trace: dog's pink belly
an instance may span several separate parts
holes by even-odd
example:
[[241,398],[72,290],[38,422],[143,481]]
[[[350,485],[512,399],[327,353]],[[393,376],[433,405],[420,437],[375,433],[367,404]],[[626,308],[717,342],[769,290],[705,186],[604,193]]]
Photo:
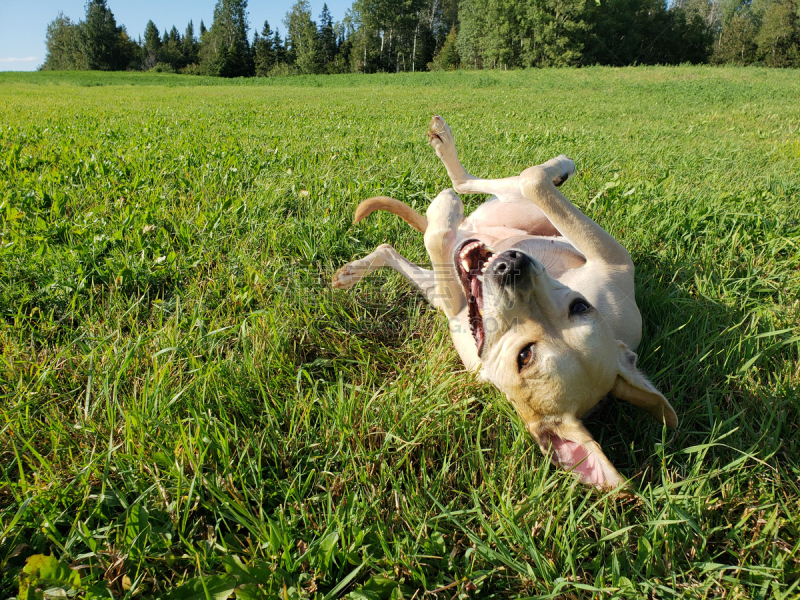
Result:
[[476,209],[465,221],[465,225],[470,229],[477,232],[490,231],[498,228],[515,231],[535,236],[560,236],[559,232],[552,224],[541,209],[527,200],[513,201],[503,201],[497,198],[493,198]]

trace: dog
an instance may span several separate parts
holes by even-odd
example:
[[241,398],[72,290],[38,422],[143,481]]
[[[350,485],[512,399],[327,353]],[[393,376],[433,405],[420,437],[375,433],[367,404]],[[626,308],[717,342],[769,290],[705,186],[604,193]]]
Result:
[[[424,243],[432,264],[432,271],[409,262],[390,245],[383,244],[366,257],[346,264],[333,276],[333,288],[348,288],[376,269],[389,266],[416,286],[430,304],[447,315],[452,340],[466,368],[477,372],[507,396],[546,456],[584,482],[600,489],[624,488],[627,484],[581,421],[608,393],[641,408],[672,429],[678,425],[677,415],[667,400],[636,367],[635,349],[640,341],[642,324],[634,293],[634,264],[625,248],[563,196],[557,188],[572,176],[576,166],[565,154],[523,171],[520,175],[501,179],[479,179],[467,173],[459,160],[451,128],[438,115],[433,117],[428,134],[429,142],[444,165],[454,188],[442,191],[429,206],[425,218],[404,203],[388,197],[373,197],[358,205],[355,215],[356,224],[376,210],[386,210],[399,216],[424,235]],[[459,194],[480,193],[494,196],[466,217]]]

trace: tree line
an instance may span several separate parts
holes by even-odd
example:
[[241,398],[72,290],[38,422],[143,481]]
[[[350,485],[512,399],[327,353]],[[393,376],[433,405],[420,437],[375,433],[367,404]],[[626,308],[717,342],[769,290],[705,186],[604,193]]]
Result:
[[182,34],[174,25],[162,33],[152,20],[147,23],[143,38],[131,40],[124,26],[118,25],[106,0],[88,0],[84,20],[74,22],[61,13],[47,26],[45,70],[151,70],[227,77],[360,72],[376,72],[564,66],[702,63],[800,67],[800,0],[674,0],[668,5],[666,0],[356,0],[341,21],[334,22],[326,3],[314,21],[309,0],[297,0],[283,20],[285,35],[265,21],[251,36],[246,0],[217,0],[210,29],[201,21],[197,34],[191,19]]

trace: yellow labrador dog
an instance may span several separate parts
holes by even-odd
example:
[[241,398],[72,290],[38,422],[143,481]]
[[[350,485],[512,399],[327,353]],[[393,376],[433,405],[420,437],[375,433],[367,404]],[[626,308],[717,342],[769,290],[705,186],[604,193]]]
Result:
[[[440,193],[427,209],[427,219],[397,200],[380,196],[362,202],[356,210],[356,223],[378,209],[394,212],[424,234],[424,242],[433,267],[430,271],[412,264],[389,245],[382,245],[369,255],[343,266],[332,279],[335,288],[349,288],[373,270],[386,266],[402,274],[421,291],[428,301],[447,315],[453,341],[465,366],[496,385],[510,399],[545,455],[586,482],[604,490],[626,483],[580,420],[608,393],[641,407],[669,427],[677,426],[677,415],[667,400],[637,369],[635,349],[641,339],[641,317],[634,296],[634,266],[627,250],[570,202],[556,189],[574,173],[574,162],[563,155],[504,179],[480,179],[468,174],[458,159],[452,131],[440,116],[433,117],[428,137],[454,185]],[[462,200],[455,193],[486,193],[494,196],[465,219]]]

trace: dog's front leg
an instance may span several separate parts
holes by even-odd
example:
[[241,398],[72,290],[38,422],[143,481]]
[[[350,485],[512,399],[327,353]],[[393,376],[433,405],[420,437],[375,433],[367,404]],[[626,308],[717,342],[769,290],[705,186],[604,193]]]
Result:
[[434,300],[433,304],[444,311],[449,319],[458,315],[466,304],[466,299],[457,275],[453,257],[458,228],[464,219],[462,202],[452,189],[445,189],[434,199],[427,211],[428,226],[425,232],[424,242],[431,261],[435,279]]
[[404,257],[389,244],[382,244],[364,258],[350,262],[339,269],[334,275],[331,286],[338,289],[347,289],[353,286],[366,276],[383,267],[389,267],[402,275],[420,291],[429,303],[435,306],[435,281],[432,271],[419,267]]
[[567,156],[562,155],[540,165],[528,168],[520,175],[518,183],[521,194],[539,207],[553,225],[566,239],[590,261],[596,261],[607,264],[628,267],[633,266],[630,256],[622,245],[560,193],[556,185],[560,180],[565,180],[574,169],[574,164]]

